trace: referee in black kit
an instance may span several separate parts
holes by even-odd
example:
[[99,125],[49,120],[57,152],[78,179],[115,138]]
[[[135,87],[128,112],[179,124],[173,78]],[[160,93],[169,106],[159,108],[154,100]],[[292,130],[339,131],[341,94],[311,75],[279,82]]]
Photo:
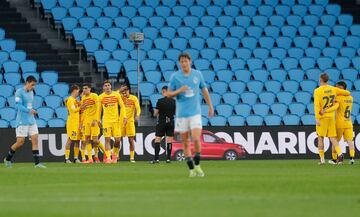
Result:
[[172,142],[174,134],[174,127],[175,105],[175,101],[173,98],[167,97],[167,91],[168,87],[164,86],[162,89],[162,94],[164,97],[158,100],[154,112],[154,116],[157,116],[156,134],[155,143],[155,153],[154,160],[149,163],[159,163],[160,144],[163,137],[166,136],[166,143],[167,141],[166,150],[166,163],[170,163],[171,154],[172,148]]

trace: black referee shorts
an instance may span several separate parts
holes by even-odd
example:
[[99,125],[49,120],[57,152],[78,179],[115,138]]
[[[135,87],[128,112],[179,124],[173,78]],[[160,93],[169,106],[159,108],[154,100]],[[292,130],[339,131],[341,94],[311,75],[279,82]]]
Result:
[[158,137],[162,137],[166,135],[166,136],[173,137],[174,135],[174,125],[169,125],[160,124],[156,125],[156,131],[155,136]]

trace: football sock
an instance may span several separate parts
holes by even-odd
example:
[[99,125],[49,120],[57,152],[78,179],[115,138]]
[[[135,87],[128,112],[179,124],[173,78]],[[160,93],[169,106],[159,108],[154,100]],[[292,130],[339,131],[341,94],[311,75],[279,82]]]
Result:
[[65,159],[69,159],[70,155],[70,150],[65,150]]
[[79,147],[74,147],[74,159],[78,159],[79,153]]
[[134,160],[135,152],[136,151],[130,151],[130,159],[133,160]]
[[355,150],[354,149],[349,151],[350,155],[350,158],[354,158],[355,156]]
[[39,150],[32,150],[34,160],[35,164],[35,165],[39,164]]
[[201,152],[200,154],[200,152],[196,152],[194,156],[194,162],[197,167],[200,163]]
[[337,153],[332,153],[332,158],[333,160],[337,160]]
[[87,153],[88,157],[88,159],[92,159],[92,147],[91,143],[88,143],[86,146]]
[[167,143],[167,160],[170,160],[171,156],[172,148],[172,143]]
[[10,148],[10,149],[6,158],[7,161],[11,161],[12,158],[15,153],[15,151]]
[[154,150],[155,148],[155,153],[154,160],[159,160],[160,145],[160,143],[156,142],[155,145]]
[[188,166],[190,170],[194,169],[194,165],[193,161],[191,157],[186,157],[186,161]]
[[82,146],[81,151],[81,156],[82,160],[86,160],[86,156],[85,149],[86,151],[85,147],[83,148]]
[[110,159],[111,155],[111,150],[107,150],[109,151],[105,151],[106,155],[106,158],[109,159]]
[[114,147],[113,150],[113,154],[117,157],[118,157],[120,149],[119,147]]
[[319,155],[321,160],[323,161],[324,159],[324,150],[319,150]]
[[340,146],[336,146],[335,149],[338,156],[340,156],[342,154]]
[[103,143],[99,142],[98,144],[98,148],[100,148],[103,153],[106,153],[105,147]]

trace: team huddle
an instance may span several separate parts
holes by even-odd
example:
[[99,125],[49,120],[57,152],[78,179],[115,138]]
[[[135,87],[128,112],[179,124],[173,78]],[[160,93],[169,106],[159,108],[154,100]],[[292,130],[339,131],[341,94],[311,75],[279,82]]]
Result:
[[314,92],[314,108],[316,123],[316,130],[318,137],[318,145],[320,160],[320,164],[325,164],[324,149],[324,137],[328,137],[332,144],[332,160],[329,161],[330,164],[343,164],[344,156],[339,145],[339,141],[344,137],[345,142],[349,145],[350,164],[354,164],[354,160],[355,152],[353,138],[353,128],[351,115],[353,99],[349,91],[346,90],[347,84],[341,81],[337,83],[335,87],[328,85],[329,78],[328,74],[324,73],[320,75],[320,87],[316,88]]
[[[74,143],[74,162],[77,163],[81,161],[78,159],[79,151],[79,141],[81,141],[81,155],[82,163],[87,163],[100,162],[98,154],[101,148],[104,158],[104,163],[117,163],[119,159],[119,154],[121,146],[121,137],[128,137],[130,145],[130,161],[135,162],[134,140],[135,134],[135,120],[138,120],[141,112],[139,102],[136,96],[130,94],[128,86],[123,83],[117,91],[113,91],[111,83],[108,81],[103,82],[103,93],[99,95],[92,92],[90,84],[84,84],[81,95],[81,101],[77,100],[81,89],[75,85],[70,88],[71,95],[66,101],[66,106],[69,112],[69,114],[66,125],[68,140],[66,144],[65,159],[65,163],[71,163],[70,158],[70,146]],[[105,138],[105,146],[99,141],[100,127]],[[113,147],[111,147],[111,138],[114,138],[114,142]],[[94,148],[94,160],[92,156],[92,148]],[[85,150],[87,150],[88,157],[86,161]]]

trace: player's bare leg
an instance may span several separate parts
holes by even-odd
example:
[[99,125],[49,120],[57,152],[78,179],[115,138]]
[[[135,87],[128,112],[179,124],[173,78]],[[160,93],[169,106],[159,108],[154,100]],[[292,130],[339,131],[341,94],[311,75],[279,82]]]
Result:
[[135,154],[135,148],[134,141],[134,137],[128,137],[128,139],[130,146],[130,162],[135,163],[135,158],[134,160]]
[[120,149],[121,144],[120,139],[121,139],[120,137],[116,137],[115,139],[113,151],[112,156],[112,163],[117,163],[118,161]]
[[[100,161],[98,155],[99,141],[97,136],[93,136],[95,137],[92,137],[92,143],[94,151],[94,159],[95,163],[100,163]],[[104,154],[105,156],[105,153]]]
[[325,164],[324,149],[324,137],[318,136],[318,148],[320,160],[319,164],[321,164],[319,165]]
[[170,163],[171,161],[171,157],[172,147],[173,137],[166,137],[166,144],[167,142],[166,149],[166,163]]
[[354,159],[355,155],[355,149],[353,140],[348,140],[346,141],[349,147],[350,161],[350,162],[348,163],[353,164],[355,163]]
[[72,163],[70,159],[69,160],[70,156],[70,149],[72,142],[72,141],[69,137],[65,145],[65,163]]
[[105,144],[106,160],[105,159],[104,163],[111,163],[111,154],[110,156],[111,148],[110,142],[111,138],[110,137],[106,137],[105,140]]
[[40,164],[39,156],[38,139],[38,134],[36,134],[31,136],[32,150],[34,160],[35,164],[35,168],[46,168],[46,166],[41,163]]
[[200,139],[201,133],[201,129],[197,128],[191,130],[191,134],[193,139],[194,145],[194,157],[195,171],[199,177],[204,177],[205,175],[205,174],[202,170],[200,166],[201,150],[201,143]]
[[79,140],[75,140],[77,141],[74,141],[74,163],[81,163],[81,162],[78,158],[79,153],[80,149],[79,150],[80,143],[79,145]]
[[329,164],[336,165],[337,163],[337,156],[336,152],[335,147],[336,146],[332,145],[332,158],[333,159],[329,160]]
[[154,147],[154,158],[151,162],[150,160],[150,163],[155,164],[155,163],[159,163],[159,153],[161,148],[160,146],[162,138],[162,137],[157,136],[156,138],[155,136]]
[[81,155],[82,159],[81,162],[83,163],[87,163],[85,149],[86,151],[87,140],[85,139],[86,140],[82,140],[81,143]]
[[336,137],[331,137],[329,138],[334,147],[337,154],[337,162],[338,164],[342,164],[344,159],[344,157],[341,151],[341,149],[339,145],[338,141]]
[[196,172],[194,170],[194,162],[193,162],[191,150],[189,140],[190,137],[189,132],[184,132],[186,133],[181,133],[181,137],[183,144],[185,159],[190,170],[189,177],[194,177],[196,176]]
[[16,151],[22,147],[25,141],[25,138],[23,137],[17,137],[16,142],[11,146],[7,156],[4,160],[5,167],[11,168],[12,167],[12,163],[11,160]]

